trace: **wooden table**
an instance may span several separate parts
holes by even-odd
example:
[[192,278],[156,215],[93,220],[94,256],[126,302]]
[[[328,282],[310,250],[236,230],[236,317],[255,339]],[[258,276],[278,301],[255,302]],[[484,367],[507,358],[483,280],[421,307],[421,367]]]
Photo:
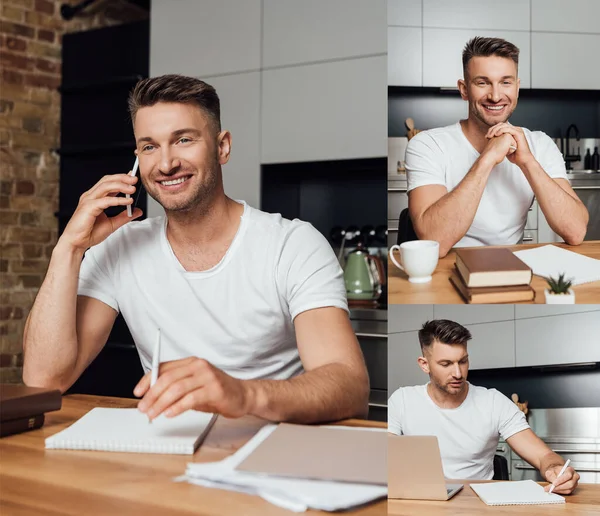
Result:
[[[77,516],[98,514],[107,515],[142,514],[146,516],[161,514],[215,516],[235,515],[254,516],[288,516],[293,513],[273,505],[256,496],[216,489],[209,489],[184,482],[174,483],[172,478],[184,474],[187,462],[205,462],[221,460],[235,451],[251,438],[266,422],[252,416],[235,420],[219,417],[202,445],[193,457],[187,456],[60,450],[44,450],[44,439],[67,427],[94,407],[135,407],[138,400],[81,395],[64,396],[62,410],[46,414],[46,424],[40,429],[0,439],[0,515],[25,515],[64,514]],[[387,499],[347,513],[358,516],[382,516],[387,514]],[[350,420],[342,423],[355,426],[386,427],[384,423]],[[308,514],[328,514],[320,511],[309,511]]]
[[[455,261],[455,253],[452,249],[444,258],[440,259],[432,277],[432,281],[425,284],[409,283],[407,274],[399,269],[389,260],[388,265],[388,304],[462,304],[466,303],[449,280]],[[576,304],[593,304],[600,303],[600,280],[573,287]],[[578,246],[556,243],[551,244],[590,257],[600,260],[600,241],[587,241]],[[547,287],[544,279],[534,275],[531,284],[536,292],[535,303],[545,303],[544,289]],[[502,246],[514,251],[536,248],[547,244],[527,244],[525,245]],[[400,261],[399,252],[394,250],[396,260]]]
[[[466,486],[456,495],[447,501],[388,500],[388,516],[467,516],[484,515],[505,516],[513,515],[544,516],[562,515],[567,516],[598,516],[600,512],[600,484],[580,484],[573,494],[565,497],[566,504],[547,505],[495,506],[489,506],[483,503],[470,487],[468,481],[452,481],[452,483],[460,483]],[[544,486],[548,483],[540,483]]]

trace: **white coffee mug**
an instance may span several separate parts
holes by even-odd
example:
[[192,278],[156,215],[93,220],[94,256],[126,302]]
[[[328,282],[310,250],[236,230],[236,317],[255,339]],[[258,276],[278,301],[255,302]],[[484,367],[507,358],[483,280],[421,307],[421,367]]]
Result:
[[[409,277],[409,281],[413,283],[426,283],[431,281],[433,272],[437,265],[439,257],[439,244],[437,241],[423,240],[406,241],[400,245],[393,245],[390,249],[389,255],[392,261],[397,267],[406,272]],[[394,257],[393,251],[397,249],[400,253],[401,263],[398,263]]]

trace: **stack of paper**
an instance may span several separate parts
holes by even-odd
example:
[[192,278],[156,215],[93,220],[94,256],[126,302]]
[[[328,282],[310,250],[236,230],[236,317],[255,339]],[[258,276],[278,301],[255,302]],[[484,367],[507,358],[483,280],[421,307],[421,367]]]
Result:
[[524,262],[532,269],[534,274],[545,278],[552,277],[557,278],[560,274],[565,273],[565,279],[572,280],[573,286],[581,284],[600,280],[600,260],[595,259],[552,245],[547,245],[538,248],[513,252],[514,254]]
[[[176,479],[207,487],[212,487],[257,495],[269,502],[295,512],[303,512],[310,509],[333,511],[346,509],[367,503],[387,496],[387,486],[357,483],[282,477],[237,470],[235,469],[276,429],[278,425],[269,425],[264,427],[243,447],[234,454],[219,462],[213,463],[188,463],[185,475]],[[386,432],[378,429],[371,431]],[[349,427],[347,431],[355,430]]]

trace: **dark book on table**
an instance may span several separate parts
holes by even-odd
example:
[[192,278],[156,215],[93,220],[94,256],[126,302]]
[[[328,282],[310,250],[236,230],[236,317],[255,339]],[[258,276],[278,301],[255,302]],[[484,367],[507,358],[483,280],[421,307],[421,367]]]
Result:
[[464,282],[467,287],[489,287],[519,285],[529,285],[532,278],[532,270],[508,249],[500,248],[478,247],[480,248],[460,248],[456,250],[456,266]]
[[0,425],[2,429],[0,432],[2,436],[9,435],[7,429],[14,428],[22,428],[21,432],[28,429],[38,428],[42,425],[44,420],[43,415],[47,412],[59,410],[62,404],[62,397],[60,391],[15,384],[0,384]]
[[3,437],[20,433],[42,427],[45,419],[45,414],[38,414],[40,415],[28,417],[4,421],[0,422],[0,437]]
[[469,287],[465,284],[457,270],[455,269],[451,273],[450,280],[456,289],[466,302],[470,304],[505,303],[513,303],[518,302],[531,301],[535,299],[535,291],[530,285],[519,285],[492,287]]

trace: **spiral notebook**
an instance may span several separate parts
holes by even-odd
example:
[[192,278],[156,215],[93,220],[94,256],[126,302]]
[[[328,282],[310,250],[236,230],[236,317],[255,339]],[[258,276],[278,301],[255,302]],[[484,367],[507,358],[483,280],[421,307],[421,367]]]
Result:
[[68,428],[46,439],[45,447],[49,449],[90,450],[103,451],[192,455],[208,433],[217,416],[213,414],[190,410],[172,418],[160,416],[150,423],[146,415],[135,408],[130,409],[120,408],[94,408]]
[[483,502],[489,505],[527,505],[550,504],[564,504],[566,500],[562,496],[552,493],[546,492],[543,487],[532,480],[523,480],[525,481],[502,482],[479,484],[470,484],[470,486]]

